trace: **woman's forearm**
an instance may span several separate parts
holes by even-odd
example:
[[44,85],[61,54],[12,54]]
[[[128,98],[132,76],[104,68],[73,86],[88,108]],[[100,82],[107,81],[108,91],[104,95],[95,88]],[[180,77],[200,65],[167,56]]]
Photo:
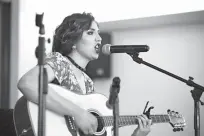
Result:
[[[52,111],[53,111],[58,114],[63,115],[67,115],[75,117],[75,116],[83,111],[80,107],[68,100],[61,96],[57,93],[52,88],[48,86],[48,94],[46,96],[46,108]],[[29,101],[36,103],[38,103],[38,89],[37,84],[29,82],[29,80],[26,81],[20,80],[18,84],[18,88]]]

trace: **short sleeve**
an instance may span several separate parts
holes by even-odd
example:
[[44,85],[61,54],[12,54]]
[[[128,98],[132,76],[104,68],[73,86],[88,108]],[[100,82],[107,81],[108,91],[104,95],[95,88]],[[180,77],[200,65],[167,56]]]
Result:
[[55,76],[59,82],[61,85],[61,83],[64,79],[67,73],[67,71],[69,66],[69,62],[68,64],[66,57],[62,56],[60,53],[56,52],[52,52],[48,54],[47,54],[45,58],[45,64],[47,64],[53,69]]

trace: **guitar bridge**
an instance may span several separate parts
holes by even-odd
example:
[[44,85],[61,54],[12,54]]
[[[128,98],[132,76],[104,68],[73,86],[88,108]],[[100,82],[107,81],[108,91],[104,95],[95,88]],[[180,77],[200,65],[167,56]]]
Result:
[[67,127],[73,130],[76,130],[76,125],[75,127],[74,119],[70,116],[65,116],[66,124],[69,126]]
[[64,117],[65,117],[66,124],[69,131],[72,135],[73,136],[77,136],[77,131],[74,121],[74,119],[70,116],[65,115]]

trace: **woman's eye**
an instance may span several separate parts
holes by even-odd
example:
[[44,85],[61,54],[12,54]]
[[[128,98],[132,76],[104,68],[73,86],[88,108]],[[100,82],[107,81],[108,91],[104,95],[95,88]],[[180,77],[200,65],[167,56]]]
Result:
[[93,33],[94,32],[91,31],[87,32],[89,35],[92,35]]

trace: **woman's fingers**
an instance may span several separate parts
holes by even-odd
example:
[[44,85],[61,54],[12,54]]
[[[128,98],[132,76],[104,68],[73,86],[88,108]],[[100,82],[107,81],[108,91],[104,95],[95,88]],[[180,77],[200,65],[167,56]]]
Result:
[[138,116],[138,121],[140,129],[141,128],[146,128],[151,126],[151,122],[153,122],[151,120],[147,118],[147,116],[143,114],[143,115]]
[[138,125],[139,128],[143,128],[143,124],[140,116],[138,116],[138,123],[139,127]]
[[150,118],[148,121],[148,126],[151,126],[152,124],[152,120]]

